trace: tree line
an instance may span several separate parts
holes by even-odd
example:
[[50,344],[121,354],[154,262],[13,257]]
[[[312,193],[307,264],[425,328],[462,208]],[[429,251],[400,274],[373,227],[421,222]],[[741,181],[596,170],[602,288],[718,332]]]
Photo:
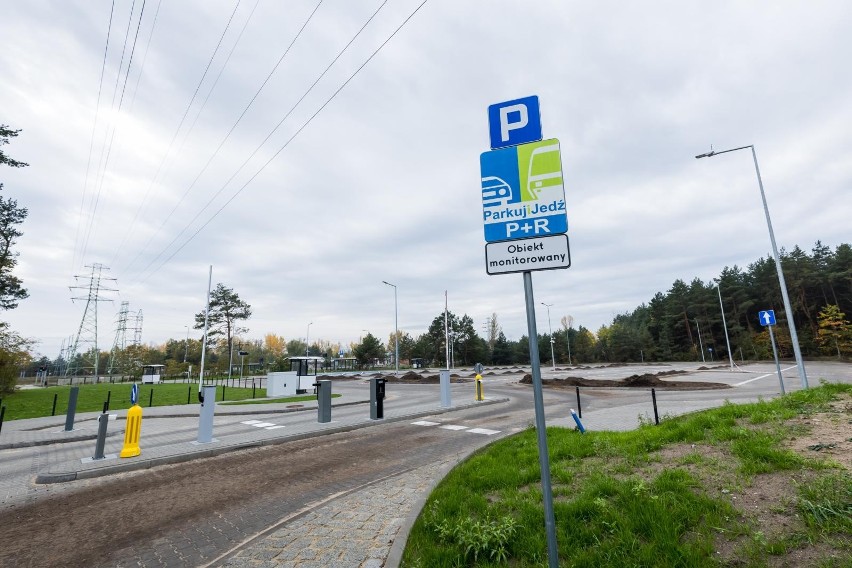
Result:
[[[23,234],[19,228],[28,215],[28,210],[24,207],[19,206],[17,200],[0,195],[0,311],[15,309],[20,301],[28,297],[28,293],[19,277],[14,274],[14,270],[17,265],[18,254],[14,249],[17,239]],[[0,321],[0,394],[10,392],[14,389],[20,367],[31,358],[29,352],[34,342],[23,337],[9,326],[8,322]],[[27,163],[15,159],[7,155],[2,147],[9,144],[11,139],[17,137],[20,131],[11,129],[6,125],[0,123],[0,165],[15,168],[27,167]],[[0,192],[4,184],[0,183]]]

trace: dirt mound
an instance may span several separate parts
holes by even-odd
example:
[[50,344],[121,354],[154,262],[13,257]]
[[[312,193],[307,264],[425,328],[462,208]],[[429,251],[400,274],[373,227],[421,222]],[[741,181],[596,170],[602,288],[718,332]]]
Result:
[[[411,384],[439,384],[440,380],[440,375],[421,375],[414,372],[410,371],[401,376],[389,375],[382,376],[388,383]],[[473,379],[461,378],[458,374],[452,373],[450,376],[450,383],[471,382],[474,380]]]
[[[633,375],[620,380],[588,379],[580,377],[569,377],[553,379],[542,379],[542,385],[552,388],[586,387],[611,388],[651,388],[681,390],[698,390],[731,388],[724,383],[684,381],[678,381],[664,380],[659,377],[684,374],[685,371],[671,371],[664,371],[654,374]],[[519,383],[526,384],[532,384],[532,376],[527,373]]]
[[319,375],[316,380],[333,380],[337,381],[344,380],[360,380],[364,378],[363,376],[353,375]]

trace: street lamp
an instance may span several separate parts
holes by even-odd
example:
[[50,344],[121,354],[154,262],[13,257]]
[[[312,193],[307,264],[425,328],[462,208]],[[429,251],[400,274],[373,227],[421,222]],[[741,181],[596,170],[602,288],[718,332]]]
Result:
[[555,367],[554,344],[554,340],[552,330],[549,308],[553,306],[553,304],[547,304],[541,301],[541,304],[547,307],[548,319],[549,328],[550,332],[550,338],[552,361],[552,366],[554,373],[556,369]]
[[186,330],[186,334],[185,351],[184,363],[187,363],[188,352],[188,348],[189,330],[188,326],[185,326]]
[[306,357],[310,356],[309,355],[309,336],[310,326],[311,326],[313,322],[310,322],[307,327],[306,338]]
[[398,314],[397,291],[397,286],[386,281],[381,281],[387,285],[393,287],[394,291],[395,313],[395,370],[397,374],[399,371],[399,346],[398,323]]
[[714,281],[716,285],[719,298],[720,306],[722,317],[723,328],[725,333],[726,342],[730,365],[730,370],[733,371],[734,369],[734,364],[731,351],[728,332],[727,328],[724,308],[722,300],[719,281]]
[[802,388],[808,389],[808,381],[802,358],[792,310],[777,248],[759,168],[754,145],[740,147],[721,151],[712,151],[695,156],[696,160],[721,154],[746,149],[750,149],[752,153],[762,201],[772,247],[778,278],[792,342]]
[[695,321],[697,328],[698,331],[699,347],[701,351],[702,361],[702,363],[706,363],[706,360],[704,354],[702,338],[701,337],[700,326],[698,322],[698,319],[696,317]]

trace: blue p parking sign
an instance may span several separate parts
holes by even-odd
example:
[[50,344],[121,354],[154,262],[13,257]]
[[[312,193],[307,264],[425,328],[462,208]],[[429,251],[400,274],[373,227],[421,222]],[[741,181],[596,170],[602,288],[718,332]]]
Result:
[[531,96],[523,98],[494,104],[488,107],[490,143],[492,149],[502,148],[542,140],[542,129],[538,97]]

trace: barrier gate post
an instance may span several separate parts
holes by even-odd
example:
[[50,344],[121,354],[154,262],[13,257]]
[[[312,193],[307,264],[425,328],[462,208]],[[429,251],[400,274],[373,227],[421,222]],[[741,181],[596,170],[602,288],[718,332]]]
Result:
[[385,391],[385,379],[379,378],[372,378],[370,381],[370,418],[374,420],[384,419],[383,402]]
[[321,380],[316,382],[317,388],[318,412],[318,423],[327,423],[331,421],[331,380]]

